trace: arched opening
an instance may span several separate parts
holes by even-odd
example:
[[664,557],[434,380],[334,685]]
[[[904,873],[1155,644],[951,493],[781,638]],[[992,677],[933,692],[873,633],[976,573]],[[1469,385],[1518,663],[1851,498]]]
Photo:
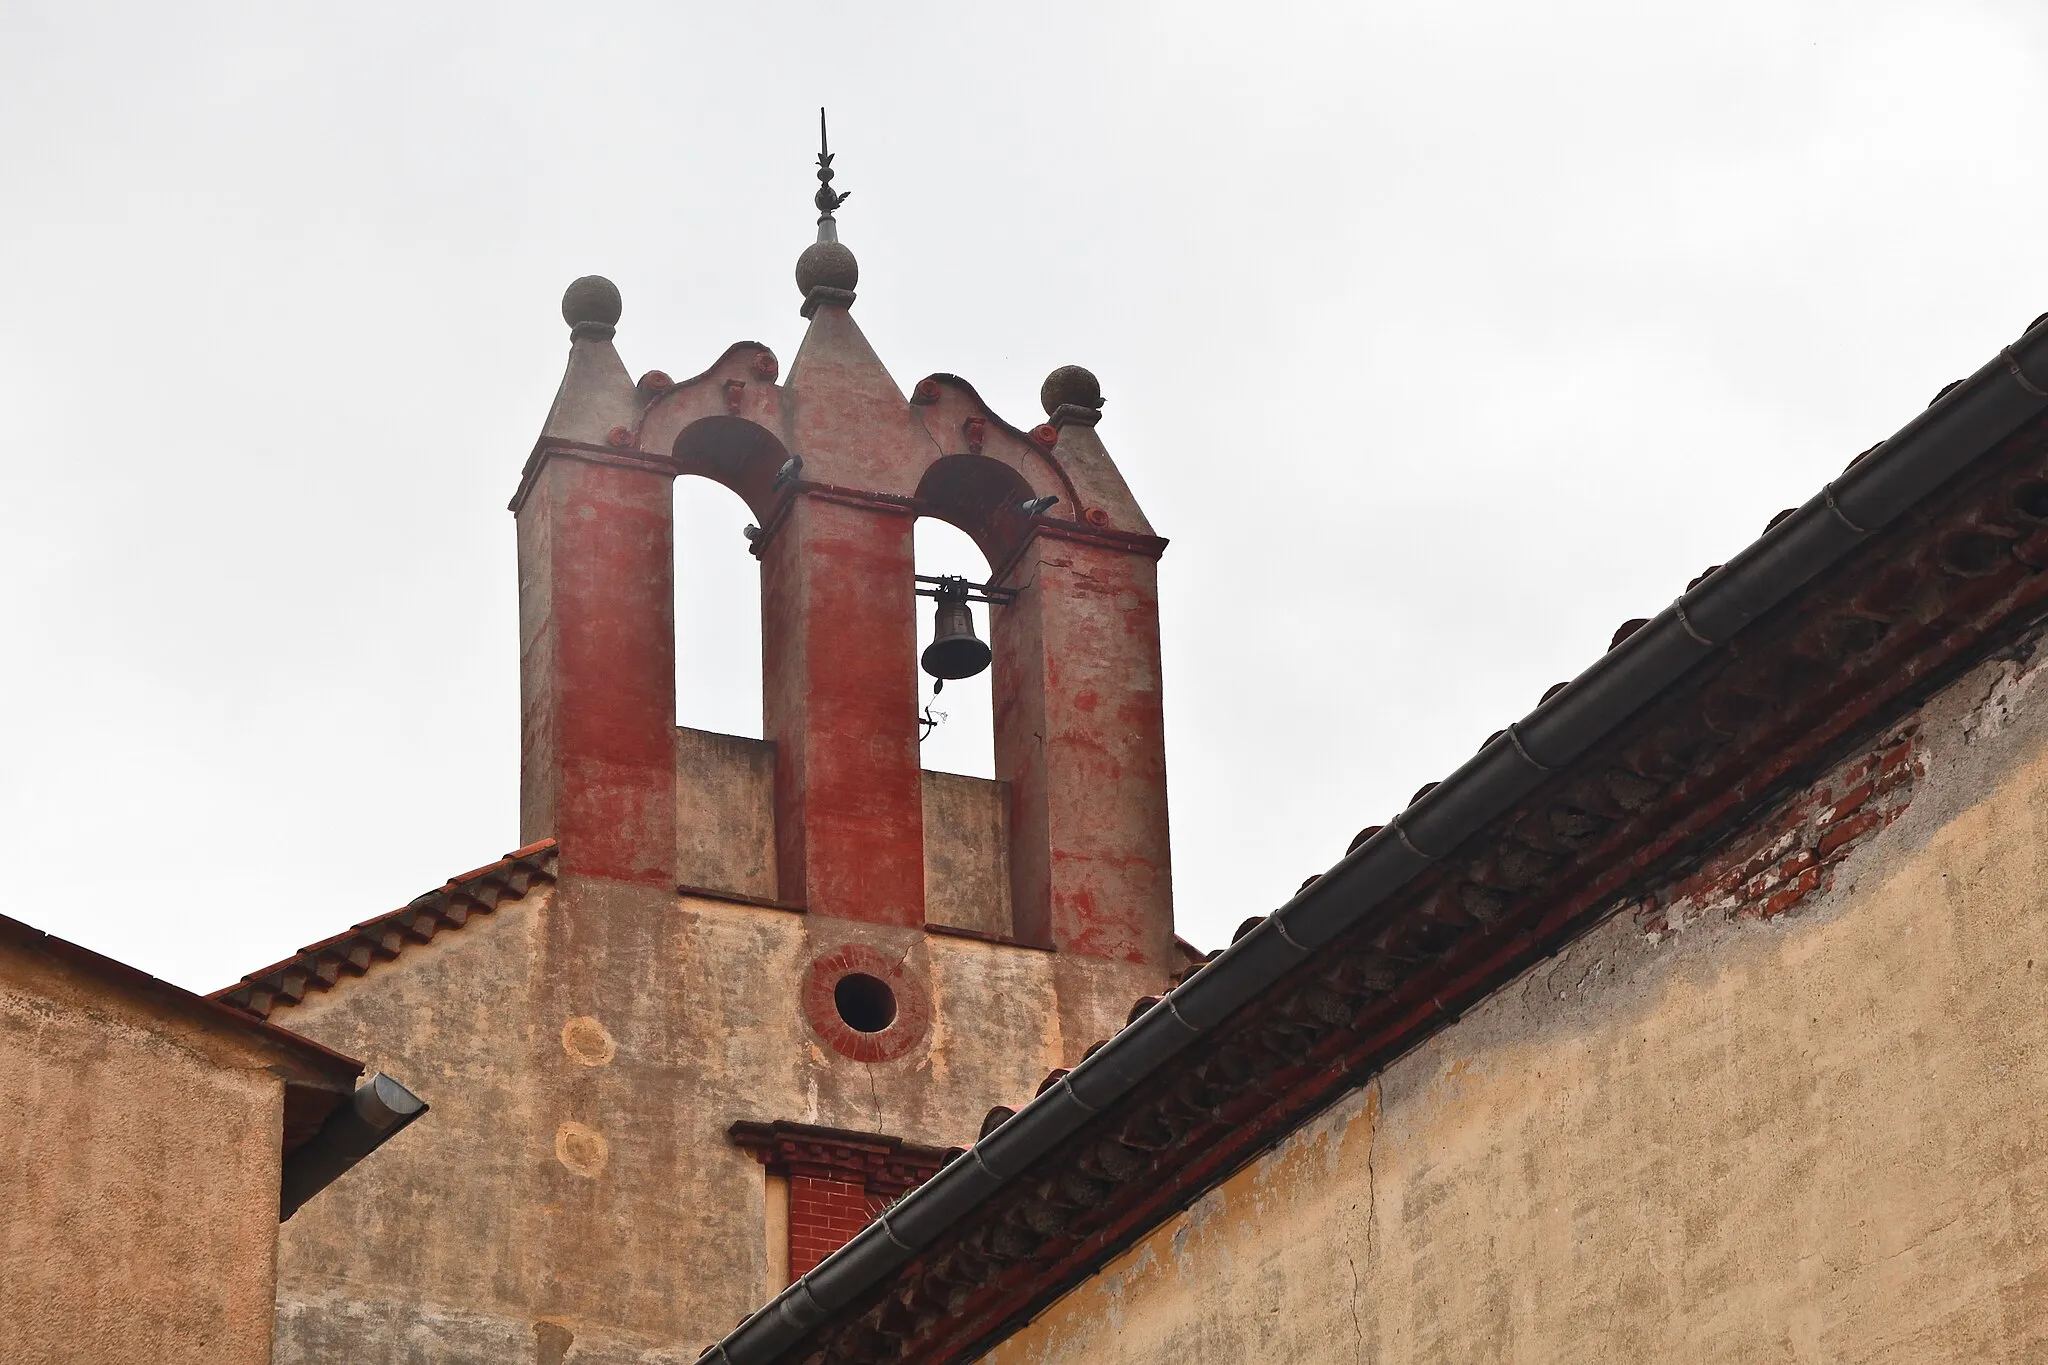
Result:
[[[934,696],[934,680],[920,671],[920,702],[932,724],[921,745],[921,767],[930,770],[992,779],[995,774],[991,669],[973,677],[949,681]],[[927,576],[957,575],[979,584],[987,581],[990,569],[980,549],[966,533],[943,521],[922,516],[913,527],[915,572]],[[935,608],[931,598],[918,598],[918,649],[919,657],[934,639]],[[987,605],[970,604],[975,631],[983,643],[992,639]]]
[[761,572],[747,534],[787,453],[774,435],[733,415],[698,418],[677,435],[673,451],[681,477],[674,482],[674,537],[677,728],[677,872],[679,883],[715,892],[773,899],[779,895],[775,808],[775,749],[764,740]]
[[674,523],[677,723],[690,728],[758,739],[762,734],[760,570],[743,532],[753,516],[739,496],[705,477],[681,477],[675,481]]

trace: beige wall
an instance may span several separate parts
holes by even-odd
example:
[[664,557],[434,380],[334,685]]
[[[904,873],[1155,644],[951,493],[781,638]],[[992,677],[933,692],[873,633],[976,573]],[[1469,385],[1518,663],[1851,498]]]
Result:
[[678,727],[676,735],[678,878],[682,883],[704,889],[773,900],[778,897],[773,795],[775,746],[769,741]]
[[[536,891],[276,1015],[277,1021],[411,1081],[433,1101],[433,1118],[294,1218],[282,1231],[278,1331],[280,1365],[345,1359],[597,1365],[688,1363],[761,1301],[772,1278],[765,1171],[724,1136],[734,1120],[788,1120],[883,1133],[937,1146],[971,1142],[989,1105],[1027,1100],[1048,1068],[1069,1063],[1122,1022],[1131,1000],[1160,984],[1141,968],[712,900],[622,892],[564,909],[566,886]],[[879,948],[930,992],[933,1022],[928,1038],[899,1059],[867,1065],[833,1053],[805,1020],[799,986],[812,959],[851,941]],[[560,946],[577,915],[592,947],[564,958]]]
[[1014,937],[1008,850],[1007,785],[990,779],[926,770],[921,772],[925,873],[925,914],[926,922],[1004,937]]
[[0,949],[0,1359],[11,1365],[181,1365],[263,1365],[270,1357],[284,1084],[260,1048],[139,999],[44,957]]
[[[689,887],[775,901],[779,895],[775,858],[774,745],[767,741],[678,727],[677,734],[677,796],[678,880]],[[1013,935],[1005,784],[982,778],[926,770],[921,772],[927,922],[1002,937]]]
[[1206,1362],[1956,1362],[2048,1360],[2048,714],[2048,688],[2019,664],[1996,664],[1957,684],[1927,708],[1919,740],[1925,769],[1906,812],[1849,856],[1830,889],[1781,919],[1734,921],[1712,912],[1648,933],[1624,915],[1531,972],[1150,1236],[988,1356],[989,1365],[1202,1365]]

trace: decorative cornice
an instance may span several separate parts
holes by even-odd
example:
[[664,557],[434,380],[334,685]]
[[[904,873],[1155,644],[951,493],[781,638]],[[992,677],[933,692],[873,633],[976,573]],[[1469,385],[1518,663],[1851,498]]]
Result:
[[1015,550],[991,574],[990,582],[1001,583],[1023,558],[1034,542],[1042,538],[1109,549],[1158,561],[1170,542],[1166,538],[1134,532],[1095,527],[1071,521],[1042,518],[1031,523],[1030,533],[1022,539]]
[[821,1175],[863,1184],[872,1192],[894,1199],[932,1176],[961,1150],[929,1147],[891,1136],[789,1122],[741,1122],[734,1123],[728,1130],[729,1139],[777,1175]]
[[673,478],[681,474],[673,459],[630,449],[556,440],[543,440],[537,444],[522,471],[520,482],[507,508],[515,514],[519,512],[545,466],[552,458],[569,458],[591,463],[641,471]]
[[1018,938],[965,927],[926,923],[923,930],[928,934],[958,938],[1052,954],[1058,949],[1052,944],[1031,942]]
[[793,913],[804,913],[806,908],[803,904],[767,897],[687,884],[680,884],[675,888],[678,894],[685,897],[752,906]]
[[751,538],[750,551],[758,556],[780,531],[800,497],[915,517],[922,514],[921,503],[914,497],[879,493],[826,482],[799,480],[787,486],[789,491],[777,502],[773,510],[763,522],[758,535]]

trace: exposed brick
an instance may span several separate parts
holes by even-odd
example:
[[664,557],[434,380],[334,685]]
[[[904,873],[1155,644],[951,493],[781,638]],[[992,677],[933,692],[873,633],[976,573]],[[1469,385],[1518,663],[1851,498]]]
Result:
[[1643,932],[1658,938],[1705,913],[1732,919],[1768,919],[1784,913],[1831,884],[1833,869],[1855,843],[1893,820],[1907,807],[1918,772],[1911,728],[1876,748],[1853,758],[1785,801],[1661,893],[1646,897],[1636,915]]
[[1817,854],[1823,860],[1827,859],[1838,850],[1884,823],[1883,812],[1870,811],[1860,814],[1828,829],[1822,836],[1817,846]]
[[1826,811],[1821,817],[1822,824],[1830,824],[1859,809],[1873,795],[1873,785],[1866,781],[1854,787]]
[[1766,899],[1761,908],[1761,917],[1770,919],[1787,911],[1820,886],[1820,870],[1816,868],[1805,871],[1787,887]]

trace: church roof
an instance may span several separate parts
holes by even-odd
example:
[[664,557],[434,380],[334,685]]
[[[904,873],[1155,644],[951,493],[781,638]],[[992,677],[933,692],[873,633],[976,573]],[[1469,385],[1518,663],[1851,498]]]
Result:
[[1160,1000],[1141,1001],[1126,1026],[1012,1116],[996,1110],[980,1141],[706,1352],[726,1365],[805,1361],[948,1362],[971,1359],[1158,1224],[1421,1041],[1694,859],[2048,613],[2048,315],[1978,372],[1941,391],[1930,407],[1733,557],[1696,578],[1668,609],[1621,627],[1607,653],[1382,826],[1368,826],[1339,861]]
[[503,903],[520,899],[535,885],[553,883],[556,841],[545,839],[517,850],[492,863],[457,876],[395,910],[354,925],[342,933],[303,948],[294,955],[243,977],[234,985],[211,993],[207,998],[265,1020],[277,1009],[298,1003],[308,991],[326,991],[344,975],[361,976],[373,962],[398,958],[410,945],[431,941],[439,931],[462,928],[473,915],[490,913]]

